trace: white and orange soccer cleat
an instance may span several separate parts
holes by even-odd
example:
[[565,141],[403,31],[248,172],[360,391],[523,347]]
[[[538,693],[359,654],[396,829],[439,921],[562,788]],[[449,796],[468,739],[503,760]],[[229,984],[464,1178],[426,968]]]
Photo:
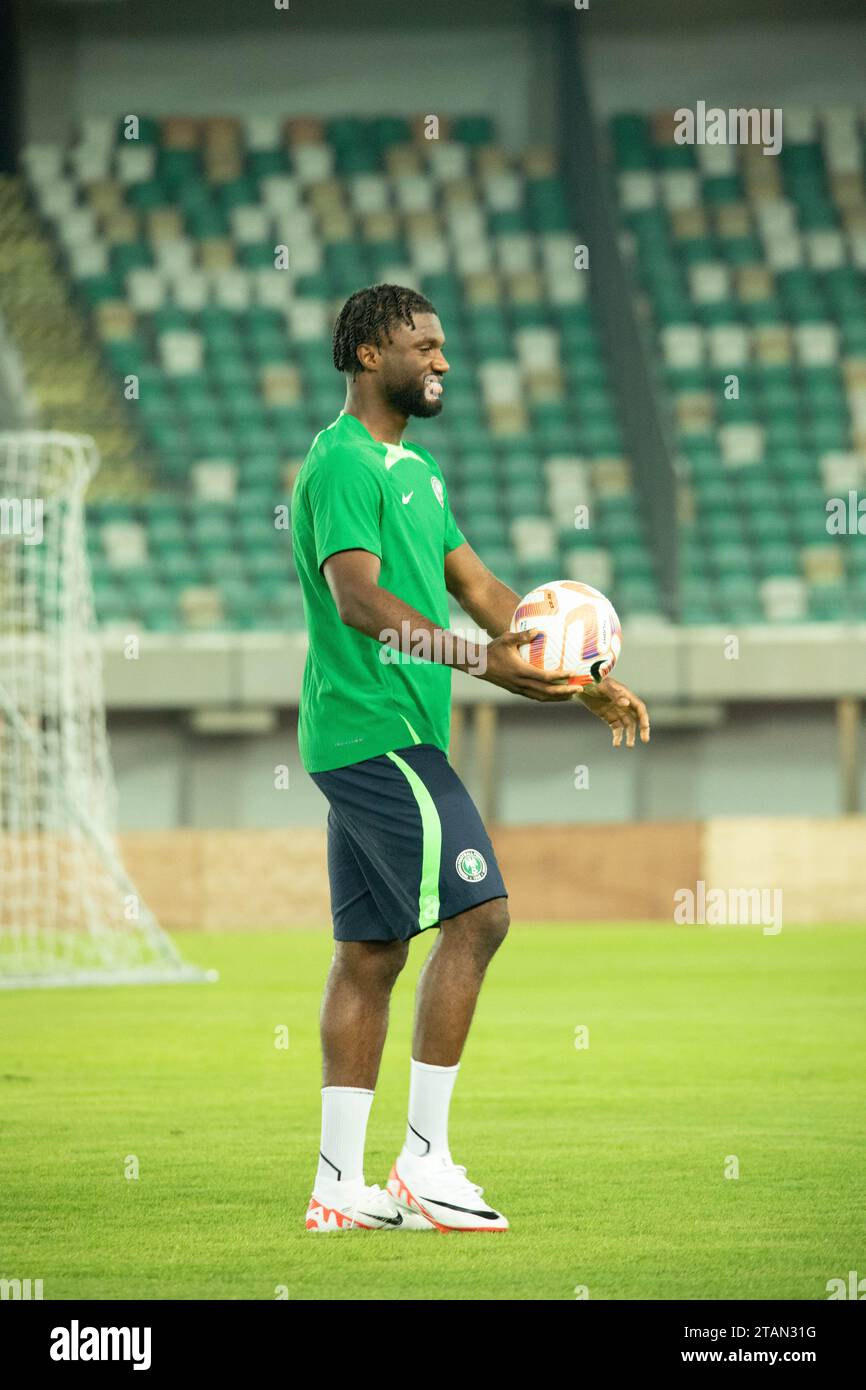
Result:
[[399,1210],[405,1215],[421,1215],[436,1229],[442,1232],[500,1232],[508,1229],[508,1219],[483,1201],[483,1189],[468,1180],[465,1166],[454,1164],[449,1155],[431,1155],[420,1157],[404,1149],[393,1165],[387,1187]]
[[328,1232],[352,1230],[424,1230],[433,1229],[426,1218],[417,1213],[400,1209],[389,1193],[376,1185],[366,1185],[360,1180],[351,1183],[317,1180],[314,1192],[307,1209],[305,1227],[307,1231]]

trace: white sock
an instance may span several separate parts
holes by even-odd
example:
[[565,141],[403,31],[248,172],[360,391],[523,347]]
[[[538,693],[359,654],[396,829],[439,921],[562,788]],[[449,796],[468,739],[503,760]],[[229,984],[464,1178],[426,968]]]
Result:
[[342,1182],[363,1181],[363,1166],[366,1129],[374,1092],[368,1089],[348,1087],[323,1087],[322,1092],[322,1117],[320,1155],[316,1178]]
[[406,1149],[417,1156],[444,1155],[450,1158],[448,1142],[448,1115],[451,1098],[459,1066],[445,1067],[427,1064],[412,1059]]

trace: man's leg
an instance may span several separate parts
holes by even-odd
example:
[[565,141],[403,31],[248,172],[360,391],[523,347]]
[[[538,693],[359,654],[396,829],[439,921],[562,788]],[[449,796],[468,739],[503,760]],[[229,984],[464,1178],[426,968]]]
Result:
[[487,966],[507,933],[509,922],[507,898],[494,898],[441,923],[439,936],[426,961],[418,984],[411,1070],[407,1139],[390,1175],[388,1188],[403,1210],[421,1212],[441,1230],[506,1230],[509,1222],[483,1199],[482,1189],[469,1182],[463,1169],[453,1165],[448,1142],[448,1111],[461,1056]]
[[393,986],[407,959],[409,943],[402,941],[335,941],[335,950],[323,997],[320,1020],[324,1086],[352,1086],[375,1089],[387,1029],[390,997]]
[[317,1181],[355,1182],[363,1177],[363,1157],[367,1124],[387,1030],[390,995],[395,982],[406,960],[409,946],[404,942],[337,942],[322,1002],[320,1025],[323,1061],[322,1119],[321,1145]]
[[448,1112],[462,1052],[488,964],[505,937],[510,922],[506,898],[495,898],[441,923],[440,934],[426,960],[417,987],[410,1084],[409,1108],[406,1147],[419,1156],[434,1154],[449,1155],[448,1132]]
[[487,966],[506,935],[510,919],[506,898],[495,898],[441,923],[439,937],[428,955],[418,983],[412,1053],[414,1059],[429,1066],[454,1067],[459,1063]]

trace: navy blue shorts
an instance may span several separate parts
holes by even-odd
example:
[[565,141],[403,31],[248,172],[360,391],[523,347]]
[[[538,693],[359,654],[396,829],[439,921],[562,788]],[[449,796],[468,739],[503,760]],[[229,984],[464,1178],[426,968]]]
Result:
[[491,843],[476,806],[441,749],[431,744],[418,744],[334,770],[310,774],[330,803],[328,822],[328,862],[334,935],[338,941],[402,941],[491,899],[508,896]]

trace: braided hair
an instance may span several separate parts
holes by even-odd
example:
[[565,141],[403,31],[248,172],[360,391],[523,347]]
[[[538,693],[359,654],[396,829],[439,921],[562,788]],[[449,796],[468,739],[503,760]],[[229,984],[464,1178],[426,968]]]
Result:
[[414,329],[413,312],[436,313],[435,309],[428,299],[412,289],[392,284],[377,284],[357,291],[347,300],[339,314],[334,328],[332,344],[334,366],[339,371],[352,373],[353,377],[363,369],[357,358],[358,345],[372,343],[381,348],[383,338],[389,338],[391,326],[401,321]]

